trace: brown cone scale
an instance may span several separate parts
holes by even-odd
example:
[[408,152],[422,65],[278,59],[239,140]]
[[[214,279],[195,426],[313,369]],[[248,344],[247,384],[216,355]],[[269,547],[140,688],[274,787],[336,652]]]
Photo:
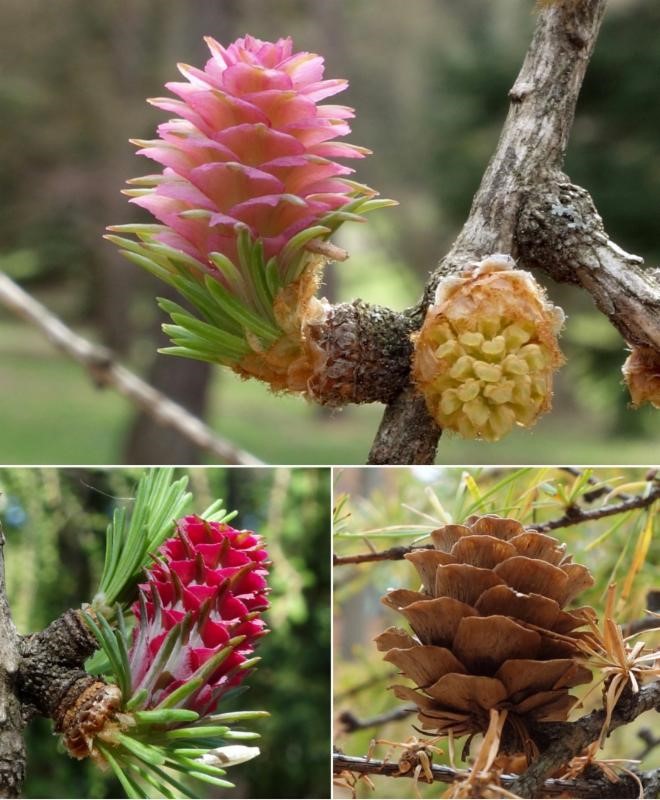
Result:
[[448,525],[431,533],[434,549],[418,550],[406,556],[418,573],[420,590],[393,589],[382,600],[406,619],[411,630],[390,627],[375,639],[378,647],[412,684],[392,686],[397,697],[416,704],[423,729],[430,733],[464,735],[487,731],[490,709],[507,710],[511,725],[518,729],[527,722],[565,721],[576,700],[568,690],[591,680],[591,673],[579,663],[578,641],[587,634],[579,630],[595,615],[589,606],[565,611],[564,606],[594,581],[585,567],[572,563],[562,544],[553,537],[526,529],[516,520],[491,515],[468,518],[464,525]]
[[54,712],[55,730],[62,735],[63,741],[69,753],[78,760],[94,755],[94,739],[105,728],[113,722],[121,704],[121,692],[117,686],[87,676],[72,687]]

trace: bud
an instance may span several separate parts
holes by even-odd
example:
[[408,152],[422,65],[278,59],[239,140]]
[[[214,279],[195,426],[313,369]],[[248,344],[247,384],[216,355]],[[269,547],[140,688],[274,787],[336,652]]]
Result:
[[220,747],[210,751],[198,759],[202,764],[222,768],[232,766],[246,762],[261,755],[259,747],[254,747],[239,745],[227,745],[229,746]]

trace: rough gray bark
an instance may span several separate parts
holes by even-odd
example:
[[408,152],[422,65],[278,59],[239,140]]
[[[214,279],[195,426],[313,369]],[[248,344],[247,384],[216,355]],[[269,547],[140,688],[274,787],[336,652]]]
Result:
[[[572,723],[540,723],[532,734],[535,739],[537,733],[544,737],[544,743],[541,747],[541,755],[511,786],[511,791],[521,797],[532,798],[539,796],[545,780],[554,770],[568,763],[572,757],[580,754],[583,749],[598,739],[605,717],[604,711],[597,710]],[[613,713],[609,728],[609,732],[628,723],[646,711],[660,711],[660,681],[655,681],[643,687],[636,693],[624,691]],[[658,778],[656,770],[648,776],[656,788]],[[645,794],[650,798],[654,794]]]
[[74,743],[85,720],[84,713],[97,698],[109,705],[118,691],[84,671],[84,662],[98,647],[96,640],[86,626],[79,611],[69,610],[56,619],[44,631],[20,637],[13,624],[5,590],[3,550],[4,539],[0,530],[0,798],[19,798],[26,768],[26,754],[23,734],[26,722],[36,713],[53,719],[56,731],[61,732]]
[[540,268],[557,281],[580,285],[589,292],[600,311],[607,316],[629,344],[645,346],[660,352],[660,282],[656,273],[642,268],[643,259],[627,253],[607,237],[601,219],[588,192],[568,182],[560,172],[535,188],[522,210],[518,224],[517,237],[521,257],[526,266]]
[[309,394],[319,403],[330,406],[342,406],[348,403],[390,402],[406,387],[409,374],[412,349],[410,321],[402,315],[382,306],[368,305],[359,300],[332,306],[323,325],[308,325],[307,336],[325,355],[324,369],[318,369],[308,383]]
[[19,664],[19,639],[13,623],[6,593],[4,562],[4,535],[0,527],[0,798],[14,798],[19,797],[25,774],[26,754],[23,736],[24,721],[20,702],[16,695],[14,685]]
[[[509,112],[498,145],[475,196],[468,219],[450,251],[428,280],[422,304],[414,313],[421,316],[431,300],[438,282],[443,275],[459,271],[470,263],[495,253],[506,253],[518,257],[517,229],[520,213],[529,195],[549,171],[561,169],[579,92],[596,39],[605,7],[605,0],[584,0],[579,3],[556,4],[540,12],[534,36],[520,72],[509,94],[511,102]],[[409,464],[408,430],[426,431],[423,463],[433,463],[439,432],[430,427],[428,414],[410,390],[388,408],[374,442],[371,463]]]
[[[655,273],[641,268],[642,259],[623,251],[607,237],[601,220],[587,192],[571,184],[562,170],[579,92],[597,37],[607,0],[559,0],[540,11],[534,36],[519,74],[509,94],[511,105],[497,148],[484,175],[467,220],[454,245],[429,278],[421,302],[382,332],[388,343],[388,356],[372,368],[372,393],[354,397],[347,402],[383,402],[388,404],[369,456],[369,464],[433,463],[441,431],[426,410],[425,403],[410,383],[406,348],[394,346],[396,338],[420,327],[439,280],[495,253],[511,254],[523,268],[539,267],[556,280],[578,284],[592,295],[596,304],[630,344],[643,345],[660,352],[660,280]],[[360,325],[367,327],[372,308],[363,304]],[[378,325],[375,308],[372,328]]]
[[20,641],[19,650],[21,656],[16,683],[22,702],[33,707],[44,716],[53,717],[66,696],[79,692],[95,680],[83,670],[84,661],[99,647],[96,640],[83,621],[80,612],[69,610],[56,619],[43,631],[22,637]]

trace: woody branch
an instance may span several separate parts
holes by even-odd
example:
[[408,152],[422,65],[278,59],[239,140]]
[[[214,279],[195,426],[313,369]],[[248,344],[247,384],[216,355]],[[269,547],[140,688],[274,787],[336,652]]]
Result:
[[[577,99],[605,9],[605,0],[585,0],[575,3],[555,3],[540,12],[532,41],[521,70],[509,94],[511,106],[496,150],[484,175],[467,220],[452,248],[429,278],[421,304],[405,313],[418,328],[440,278],[495,252],[511,253],[525,268],[540,267],[557,280],[578,284],[590,292],[599,308],[629,342],[660,350],[660,284],[654,274],[641,268],[642,258],[626,253],[606,236],[601,220],[587,192],[571,184],[562,171],[565,152],[573,122]],[[441,431],[427,413],[424,401],[408,383],[388,405],[370,454],[369,463],[433,463]]]
[[[568,507],[562,516],[542,523],[528,524],[527,529],[543,533],[608,517],[638,509],[650,508],[656,500],[660,499],[660,483],[655,482],[646,493],[630,497],[619,503],[612,503],[593,509],[585,509],[575,504]],[[400,545],[383,550],[343,556],[334,555],[333,560],[334,566],[340,566],[390,560],[402,560],[408,553],[433,546],[410,546]]]

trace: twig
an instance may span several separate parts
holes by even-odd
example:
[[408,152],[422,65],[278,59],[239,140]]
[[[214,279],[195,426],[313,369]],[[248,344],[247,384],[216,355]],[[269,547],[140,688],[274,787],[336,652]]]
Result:
[[347,556],[341,556],[333,555],[333,566],[339,566],[350,564],[357,564],[389,560],[399,560],[404,558],[406,554],[415,551],[432,548],[432,544],[420,547],[410,546],[395,546],[383,551],[377,551]]
[[[614,487],[606,484],[602,484],[594,475],[586,479],[588,484],[594,486],[599,485],[597,489],[584,493],[581,497],[584,501],[590,503],[595,501],[601,497],[613,491]],[[572,467],[560,467],[560,470],[569,474],[575,477],[580,477],[584,474],[582,470]],[[617,495],[623,500],[629,499],[632,495],[621,493]]]
[[175,429],[199,447],[209,452],[228,464],[257,466],[262,463],[252,455],[220,437],[206,424],[122,365],[116,363],[110,351],[89,341],[72,330],[40,303],[27,293],[5,274],[0,271],[0,301],[13,313],[36,327],[60,350],[81,364],[89,373],[95,384],[100,387],[111,386],[162,425]]
[[580,285],[589,292],[597,306],[628,343],[640,345],[660,352],[660,284],[652,271],[642,267],[643,259],[625,251],[609,239],[592,199],[585,190],[566,181],[565,176],[553,175],[549,180],[535,187],[520,215],[518,223],[518,242],[526,267],[542,269],[556,281]]
[[[579,524],[626,512],[632,510],[650,507],[660,496],[660,483],[645,496],[636,496],[617,504],[612,504],[596,509],[585,510],[576,506],[571,506],[562,517],[543,523],[529,525],[526,529],[544,532]],[[378,551],[345,556],[333,555],[333,565],[338,566],[350,564],[358,564],[388,560],[399,560],[404,558],[406,554],[424,549],[430,549],[432,544],[420,547],[410,546],[395,546],[383,551]]]
[[630,499],[617,504],[610,504],[597,509],[586,510],[575,506],[570,506],[562,517],[544,523],[528,526],[532,529],[541,532],[545,532],[581,523],[600,519],[609,516],[640,508],[650,507],[656,499],[660,498],[660,484],[656,484],[650,491],[647,496],[635,496]]
[[[541,755],[511,786],[512,791],[522,797],[531,798],[538,797],[543,788],[545,779],[557,769],[567,764],[573,757],[578,755],[589,745],[598,739],[605,717],[604,710],[596,710],[572,723],[551,723],[539,724],[534,732],[544,736],[547,740],[541,748]],[[660,681],[655,681],[639,689],[638,693],[624,692],[612,715],[609,732],[630,722],[646,711],[660,708]]]
[[373,686],[375,681],[380,680],[388,680],[395,677],[398,673],[394,671],[380,677],[370,677],[363,681],[336,694],[334,700],[336,705],[337,704],[357,695]]
[[[636,784],[633,779],[623,774],[619,783],[612,783],[604,777],[600,780],[592,776],[570,780],[548,779],[542,784],[542,796],[586,798],[629,797],[637,794],[621,794],[622,790],[634,788]],[[413,778],[413,771],[401,773],[397,762],[369,759],[336,753],[333,756],[333,773],[338,774],[346,771],[363,775],[378,775],[401,778]],[[465,779],[466,772],[445,766],[431,764],[430,768],[434,781],[452,783]],[[660,769],[637,775],[646,787],[652,787],[660,774]],[[515,775],[502,775],[500,779],[502,787],[510,790],[517,780]],[[648,792],[647,797],[655,796]]]
[[351,733],[356,731],[380,726],[395,721],[403,719],[417,712],[417,707],[403,706],[394,709],[388,712],[370,718],[360,719],[355,716],[351,711],[344,711],[339,715],[338,720],[343,726],[344,732]]
[[[417,307],[409,312],[419,326],[441,277],[458,271],[490,254],[509,253],[518,256],[519,217],[530,196],[546,177],[559,178],[572,125],[578,95],[597,37],[605,6],[605,0],[584,0],[579,3],[556,3],[540,12],[533,38],[518,76],[510,93],[510,109],[495,152],[484,175],[463,229],[449,252],[427,282],[423,299]],[[430,463],[434,461],[440,430],[433,423],[421,399],[410,386],[389,404],[371,450],[369,463],[380,464]]]
[[647,757],[656,747],[660,745],[660,735],[656,735],[654,732],[647,728],[643,728],[637,732],[637,736],[644,744],[644,748],[636,757],[637,760],[641,761]]
[[638,634],[647,630],[651,630],[660,628],[660,617],[651,615],[647,615],[637,620],[631,621],[621,626],[624,637]]

